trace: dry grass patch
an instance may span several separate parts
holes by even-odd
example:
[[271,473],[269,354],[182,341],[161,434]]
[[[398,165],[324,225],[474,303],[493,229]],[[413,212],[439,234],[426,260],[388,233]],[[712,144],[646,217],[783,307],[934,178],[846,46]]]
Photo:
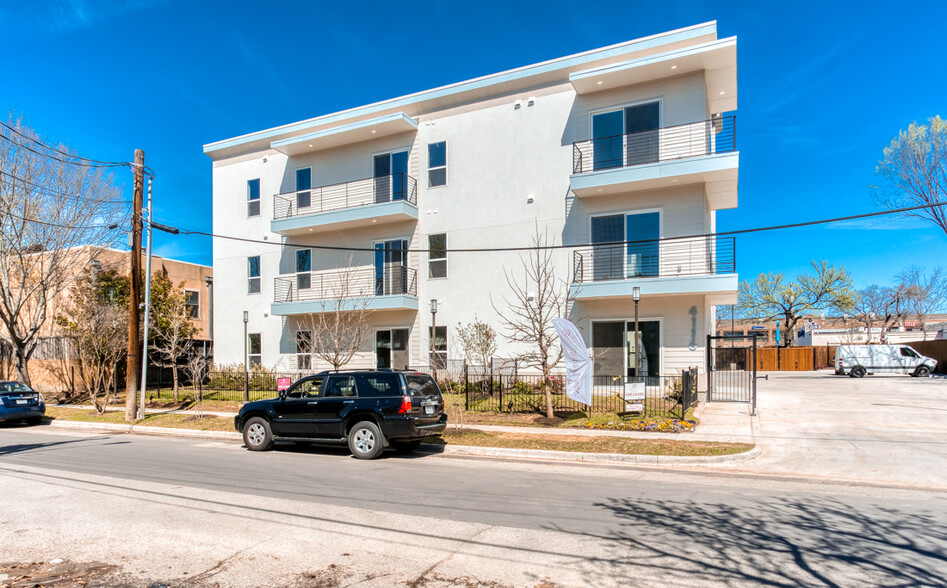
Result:
[[[140,426],[148,426],[217,431],[234,431],[233,420],[229,418],[222,418],[209,415],[200,416],[196,414],[148,414],[145,419],[131,423]],[[97,415],[94,410],[64,408],[52,406],[47,406],[46,417],[52,420],[75,421],[101,423],[127,424],[122,411],[110,411],[102,415]]]
[[520,449],[526,449],[638,455],[681,456],[711,456],[728,455],[745,452],[754,447],[750,444],[686,441],[657,439],[643,439],[609,436],[547,435],[523,433],[487,432],[474,429],[448,430],[443,436],[445,444]]

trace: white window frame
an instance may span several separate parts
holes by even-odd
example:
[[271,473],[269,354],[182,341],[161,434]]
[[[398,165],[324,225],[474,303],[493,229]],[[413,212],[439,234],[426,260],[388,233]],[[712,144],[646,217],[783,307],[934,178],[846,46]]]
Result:
[[[442,370],[448,368],[449,350],[450,352],[449,336],[449,324],[444,324],[442,325],[428,325],[428,345],[425,352],[429,360],[429,367],[433,368],[436,355],[443,353],[444,362]],[[436,328],[445,328],[445,349],[442,351],[436,350],[432,350],[432,339],[436,339]]]
[[[256,332],[254,333],[248,333],[246,342],[247,348],[247,365],[252,369],[254,363],[252,358],[258,357],[257,365],[262,366],[263,351],[262,332]],[[260,354],[252,354],[252,348],[250,344],[250,337],[254,335],[258,336],[260,341]]]
[[[377,327],[373,329],[372,340],[372,346],[373,364],[377,370],[378,369],[377,360],[377,333],[383,331],[405,330],[408,331],[408,337],[406,343],[406,350],[408,353],[409,362],[410,364],[411,351],[412,327],[407,325],[404,326]],[[393,337],[391,337],[391,341],[393,342]],[[401,369],[396,367],[392,369]]]
[[[262,255],[252,255],[246,257],[247,269],[247,275],[248,285],[247,294],[252,296],[261,295],[262,293]],[[250,276],[250,259],[255,257],[259,259],[259,276]],[[250,285],[252,280],[257,280],[259,284],[258,292],[252,292]]]
[[661,262],[662,256],[661,245],[665,237],[664,230],[664,219],[665,215],[663,206],[654,208],[636,209],[623,211],[603,212],[593,214],[589,216],[588,246],[595,247],[597,244],[592,243],[592,225],[593,219],[598,218],[621,215],[625,217],[623,221],[623,237],[622,241],[628,241],[627,228],[627,215],[645,214],[657,212],[659,215],[658,276],[641,276],[627,277],[628,271],[628,261],[626,253],[622,255],[622,280],[630,280],[657,279],[661,278]]
[[[448,244],[448,238],[446,231],[442,233],[434,233],[428,234],[428,280],[445,280],[449,277],[448,252],[449,249]],[[445,247],[444,256],[442,259],[432,259],[430,249],[430,237],[436,235],[440,235],[444,234],[444,243]],[[443,262],[444,266],[444,277],[432,277],[431,264]]]
[[311,187],[307,190],[303,191],[310,191],[310,205],[306,209],[312,208],[313,184],[313,177],[312,165],[308,166],[302,166],[294,169],[293,174],[294,186],[293,199],[293,203],[298,213],[300,208],[298,205],[298,193],[300,190],[297,181],[298,180],[297,175],[298,171],[305,169],[309,169],[310,173],[310,181]]
[[[623,337],[622,341],[623,357],[623,377],[628,373],[627,343],[628,323],[634,323],[634,317],[626,318],[617,317],[613,318],[600,318],[590,319],[589,344],[589,350],[591,353],[594,330],[594,323],[603,322],[617,322],[622,321],[623,327]],[[638,316],[638,322],[659,322],[659,357],[658,376],[661,377],[665,376],[663,367],[665,364],[665,344],[664,321],[663,317],[652,317],[648,316],[644,317]]]
[[[388,149],[372,153],[369,160],[370,166],[369,175],[374,181],[374,163],[376,156],[387,155],[392,155],[396,153],[407,152],[407,162],[405,175],[410,177],[412,147],[409,145],[407,146]],[[393,202],[392,198],[394,190],[393,180],[389,186],[389,202]],[[407,192],[407,179],[404,186]],[[406,191],[404,198],[407,199],[407,193]],[[388,177],[392,177],[391,171]]]
[[[297,290],[309,290],[312,286],[312,276],[313,270],[312,270],[314,258],[313,255],[313,249],[302,247],[300,248],[296,248],[294,255],[294,275],[296,279],[295,283]],[[309,251],[309,262],[310,267],[309,271],[299,271],[298,266],[298,255],[300,251]],[[299,277],[304,274],[308,274],[310,277],[310,285],[306,288],[301,288],[299,285]]]
[[[426,144],[426,155],[425,159],[427,164],[426,174],[427,178],[427,188],[431,189],[446,188],[449,184],[449,148],[447,138],[439,141],[433,141]],[[444,142],[445,155],[444,160],[445,161],[444,166],[430,167],[430,145]],[[445,179],[443,184],[435,186],[432,186],[430,180],[430,172],[433,170],[438,170],[443,168],[444,170]]]
[[[296,350],[295,354],[296,360],[296,370],[311,370],[313,363],[313,352],[312,350],[314,346],[313,331],[309,329],[297,329],[295,337]],[[303,353],[299,351],[299,333],[309,333],[310,347],[309,353]],[[309,365],[304,367],[300,367],[300,358],[307,358]]]
[[192,289],[184,289],[185,297],[185,308],[188,309],[193,306],[187,303],[187,293],[195,293],[197,296],[197,317],[191,317],[189,313],[188,316],[189,320],[200,321],[201,319],[201,291]]
[[[259,178],[251,178],[247,180],[246,188],[247,190],[247,218],[253,218],[262,216],[262,180]],[[254,181],[254,180],[258,182],[259,188],[259,194],[257,198],[251,200],[250,195],[250,182]],[[255,202],[258,206],[258,212],[255,214],[250,214],[250,204]]]

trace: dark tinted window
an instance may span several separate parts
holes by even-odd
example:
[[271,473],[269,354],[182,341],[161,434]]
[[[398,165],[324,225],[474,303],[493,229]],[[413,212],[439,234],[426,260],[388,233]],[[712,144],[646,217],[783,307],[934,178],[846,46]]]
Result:
[[356,391],[354,379],[350,376],[333,375],[328,377],[325,387],[324,397],[343,397],[356,396]]
[[382,397],[399,396],[403,395],[400,376],[395,373],[390,373],[378,374],[368,373],[366,374],[359,374],[355,376],[357,383],[359,396],[368,397]]
[[439,396],[440,392],[435,382],[431,376],[424,374],[405,375],[409,391],[411,395],[430,396]]

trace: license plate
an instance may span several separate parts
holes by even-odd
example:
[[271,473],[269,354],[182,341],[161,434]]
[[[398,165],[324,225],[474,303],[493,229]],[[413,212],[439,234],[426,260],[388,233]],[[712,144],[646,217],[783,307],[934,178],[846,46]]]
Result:
[[28,400],[22,399],[18,399],[17,401],[16,399],[16,404],[24,404],[22,405],[28,404]]
[[434,414],[435,410],[435,407],[433,406],[425,406],[425,414]]

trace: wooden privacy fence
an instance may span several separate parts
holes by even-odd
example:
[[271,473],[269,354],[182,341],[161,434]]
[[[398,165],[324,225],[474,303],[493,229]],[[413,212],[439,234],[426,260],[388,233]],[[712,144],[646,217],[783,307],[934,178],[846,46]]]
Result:
[[[769,347],[757,347],[757,371],[808,371],[834,367],[836,345],[825,345],[823,346],[803,346],[783,348]],[[899,343],[910,346],[921,354],[936,359],[938,363],[934,372],[947,375],[947,340],[932,340],[930,341],[915,341]],[[750,349],[735,348],[727,350],[728,354],[725,361],[745,365],[750,357]]]

